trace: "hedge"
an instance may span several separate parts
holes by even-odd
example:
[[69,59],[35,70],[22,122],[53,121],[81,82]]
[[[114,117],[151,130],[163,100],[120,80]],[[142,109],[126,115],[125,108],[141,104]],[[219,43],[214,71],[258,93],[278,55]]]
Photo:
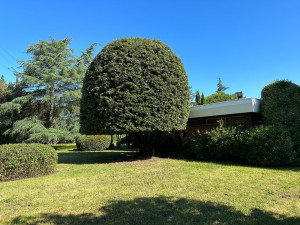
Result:
[[56,167],[57,159],[58,159],[57,154],[53,148],[47,145],[39,144],[8,144],[6,145],[0,145],[0,181],[5,181],[38,176],[53,173]]
[[289,135],[290,134],[280,127],[268,126],[260,126],[245,130],[234,127],[222,127],[222,126],[214,130],[208,132],[196,134],[190,142],[188,152],[189,156],[197,159],[212,160],[230,161],[260,166],[285,166],[293,164],[297,158],[296,153],[293,148],[293,143]]
[[262,99],[262,114],[265,125],[280,126],[287,131],[290,135],[294,143],[294,149],[298,151],[300,157],[300,86],[296,84],[289,81],[284,80],[280,80],[269,84],[264,87],[261,93]]
[[78,138],[77,138],[76,142],[77,150],[82,151],[98,151],[108,149],[110,145],[111,141],[111,137],[108,135],[91,135],[85,136],[87,135],[83,135]]

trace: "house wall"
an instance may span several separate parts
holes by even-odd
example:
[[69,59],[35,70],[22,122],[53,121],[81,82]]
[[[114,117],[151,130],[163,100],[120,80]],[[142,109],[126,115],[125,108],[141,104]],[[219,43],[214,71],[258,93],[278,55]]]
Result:
[[261,115],[260,113],[256,113],[250,112],[252,113],[244,113],[234,114],[215,116],[207,117],[189,118],[188,121],[185,133],[185,135],[189,136],[198,131],[199,130],[200,132],[209,131],[217,127],[218,125],[218,120],[223,120],[225,124],[240,125],[244,126],[245,127],[249,127],[253,125],[257,125],[261,123]]

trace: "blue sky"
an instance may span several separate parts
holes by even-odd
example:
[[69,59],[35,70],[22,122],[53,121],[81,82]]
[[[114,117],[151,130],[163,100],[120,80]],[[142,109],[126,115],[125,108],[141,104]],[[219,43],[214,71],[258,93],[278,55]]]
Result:
[[[156,38],[169,45],[178,56],[182,59],[189,78],[189,83],[194,91],[198,90],[206,95],[212,94],[217,88],[217,76],[221,77],[224,85],[231,87],[225,92],[232,93],[239,91],[243,91],[246,97],[255,97],[260,98],[261,89],[267,84],[279,79],[288,79],[300,85],[300,1],[294,0],[269,1],[253,0],[226,0],[144,1],[99,1],[86,0],[78,1],[74,0],[48,1],[24,1],[0,0],[0,73],[9,81],[14,81],[12,70],[8,70],[9,67],[17,68],[16,59],[24,60],[29,59],[24,50],[32,43],[36,43],[40,40],[49,40],[50,35],[58,40],[68,37],[73,39],[71,47],[75,48],[77,53],[84,50],[94,42],[98,42],[103,46],[113,40],[124,37],[135,37]],[[102,46],[98,46],[97,53],[101,50]]]

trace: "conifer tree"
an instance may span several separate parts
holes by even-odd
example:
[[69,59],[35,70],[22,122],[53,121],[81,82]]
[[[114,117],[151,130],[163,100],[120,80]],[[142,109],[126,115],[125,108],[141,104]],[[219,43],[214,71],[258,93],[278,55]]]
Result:
[[0,103],[4,103],[6,94],[7,85],[3,75],[1,75],[0,84]]
[[19,94],[15,94],[11,101],[0,105],[0,116],[9,119],[13,115],[14,120],[7,123],[9,128],[4,131],[4,134],[8,136],[16,142],[41,142],[50,144],[58,142],[73,141],[75,137],[79,135],[79,107],[81,95],[81,90],[83,77],[88,65],[92,59],[95,43],[78,57],[73,54],[73,50],[69,46],[71,42],[71,38],[66,38],[62,40],[58,41],[51,37],[49,42],[41,40],[36,44],[31,44],[26,51],[30,56],[30,60],[24,61],[18,60],[23,70],[19,75],[21,81],[14,85],[14,92]]
[[218,85],[217,83],[218,89],[215,91],[218,93],[223,92],[229,88],[230,87],[227,87],[222,84],[222,81],[219,75],[218,80]]
[[158,40],[138,38],[123,38],[114,41],[105,46],[95,58],[89,67],[84,79],[82,91],[83,95],[81,100],[80,119],[80,131],[85,134],[121,134],[132,133],[136,138],[136,142],[138,146],[140,155],[151,157],[154,153],[151,143],[151,139],[153,132],[166,132],[185,129],[189,113],[189,105],[190,95],[187,76],[180,58],[166,45]]
[[196,104],[199,105],[201,104],[201,99],[200,94],[198,89],[196,92],[196,97],[195,101],[196,99]]
[[201,98],[201,105],[202,105],[206,104],[204,94],[202,91]]

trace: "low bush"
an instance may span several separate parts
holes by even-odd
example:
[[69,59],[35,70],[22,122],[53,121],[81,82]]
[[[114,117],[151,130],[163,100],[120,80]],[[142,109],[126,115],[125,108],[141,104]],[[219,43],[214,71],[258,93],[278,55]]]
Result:
[[238,146],[242,153],[245,161],[247,160],[248,163],[253,165],[274,166],[285,166],[290,164],[294,161],[296,154],[293,148],[293,143],[288,133],[280,127],[268,126],[259,126],[247,131],[241,133],[241,142]]
[[47,145],[39,144],[9,144],[5,145],[0,145],[0,181],[5,181],[18,179],[22,178],[33,177],[53,173],[55,169],[57,161],[57,154],[53,148]]
[[216,129],[208,132],[196,134],[190,142],[190,147],[188,151],[189,156],[199,159],[210,160],[220,160],[237,162],[251,164],[251,165],[274,166],[284,166],[292,164],[296,158],[296,154],[293,148],[293,143],[288,133],[279,127],[269,126],[261,126],[245,130],[234,127],[225,127],[221,126]]
[[111,137],[108,135],[90,135],[86,136],[84,135],[77,138],[76,142],[77,150],[82,151],[100,151],[109,148],[111,141]]

